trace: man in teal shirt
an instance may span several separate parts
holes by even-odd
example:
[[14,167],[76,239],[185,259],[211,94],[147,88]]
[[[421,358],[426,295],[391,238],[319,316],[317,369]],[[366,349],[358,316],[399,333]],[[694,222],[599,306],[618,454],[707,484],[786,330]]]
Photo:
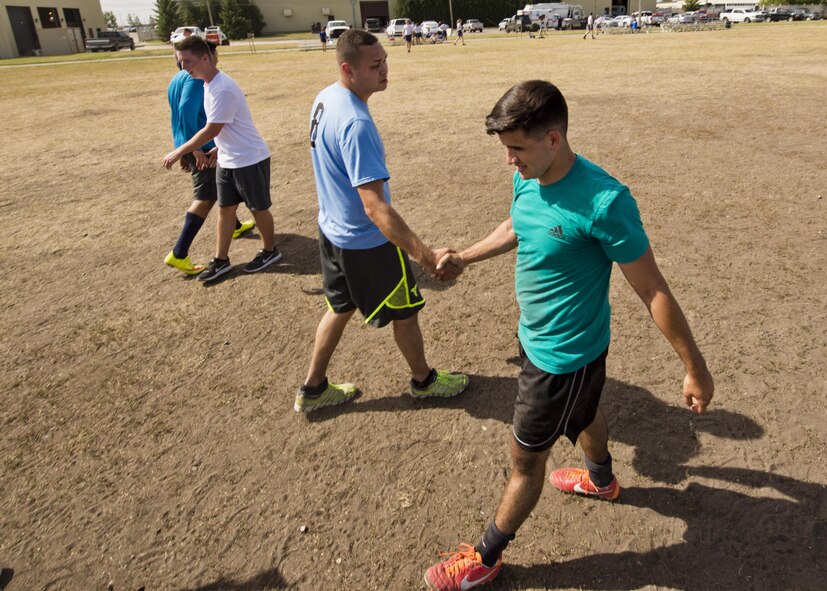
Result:
[[497,103],[486,119],[486,132],[497,135],[505,147],[508,164],[516,167],[511,215],[487,237],[462,252],[445,255],[439,263],[462,267],[517,248],[515,282],[520,314],[519,329],[522,363],[511,438],[511,472],[494,518],[476,547],[461,543],[459,552],[425,572],[426,584],[440,591],[468,590],[491,581],[499,574],[502,553],[537,503],[545,481],[545,466],[551,446],[562,435],[583,448],[586,468],[562,468],[551,473],[551,484],[564,492],[615,500],[620,492],[608,449],[608,427],[599,403],[605,380],[605,364],[610,338],[609,284],[613,263],[617,263],[686,367],[683,391],[684,402],[694,412],[703,413],[713,396],[713,381],[683,313],[658,268],[635,202],[627,187],[571,149],[567,140],[568,111],[564,97],[554,85],[544,81],[527,81],[512,87]]

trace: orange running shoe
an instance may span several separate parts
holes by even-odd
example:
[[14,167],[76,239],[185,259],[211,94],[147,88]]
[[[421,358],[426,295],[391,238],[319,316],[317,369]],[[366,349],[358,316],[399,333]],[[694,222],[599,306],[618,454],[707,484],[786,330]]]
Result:
[[588,469],[565,468],[554,470],[551,474],[549,480],[552,485],[563,492],[577,494],[585,496],[594,496],[612,501],[617,499],[620,493],[620,485],[615,477],[607,487],[597,487],[590,479]]
[[493,567],[488,567],[483,564],[480,555],[473,546],[463,543],[459,545],[459,551],[454,553],[442,553],[443,556],[451,555],[448,559],[429,568],[424,575],[425,582],[429,588],[435,591],[466,591],[477,587],[491,581],[498,575],[501,568],[501,556]]

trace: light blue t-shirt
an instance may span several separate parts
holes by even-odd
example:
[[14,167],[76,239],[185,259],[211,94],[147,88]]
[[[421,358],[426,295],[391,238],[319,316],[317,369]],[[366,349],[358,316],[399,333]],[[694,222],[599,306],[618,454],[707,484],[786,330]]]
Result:
[[543,187],[536,179],[524,180],[515,172],[511,217],[518,244],[515,276],[516,294],[521,313],[518,334],[528,358],[538,367],[550,373],[561,374],[573,372],[594,360],[608,347],[610,339],[609,281],[613,262],[629,263],[644,255],[649,245],[636,203],[627,188],[596,165],[578,155],[572,168],[562,180]]
[[388,204],[392,199],[387,181],[390,177],[385,162],[384,146],[366,103],[349,90],[336,83],[322,90],[315,99],[310,116],[311,153],[315,176],[319,207],[318,223],[325,236],[337,247],[349,249],[367,249],[382,245],[388,240],[368,217],[356,188],[376,180],[384,180],[384,199]]

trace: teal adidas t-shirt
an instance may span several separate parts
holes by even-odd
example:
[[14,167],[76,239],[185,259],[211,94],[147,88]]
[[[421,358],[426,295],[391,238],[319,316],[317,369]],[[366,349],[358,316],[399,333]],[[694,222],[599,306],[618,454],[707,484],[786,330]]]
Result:
[[524,180],[515,172],[511,217],[518,244],[515,278],[517,300],[520,308],[519,337],[527,356],[537,367],[554,374],[571,373],[595,359],[610,345],[610,327],[609,283],[613,262],[630,263],[645,253],[649,245],[636,203],[627,188],[599,167],[578,155],[572,168],[562,180],[543,187],[536,179]]

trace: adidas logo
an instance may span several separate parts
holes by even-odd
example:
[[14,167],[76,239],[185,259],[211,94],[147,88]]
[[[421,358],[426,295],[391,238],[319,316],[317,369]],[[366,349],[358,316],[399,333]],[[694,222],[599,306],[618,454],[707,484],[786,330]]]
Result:
[[562,240],[566,238],[563,233],[562,225],[558,225],[548,231],[548,235]]

